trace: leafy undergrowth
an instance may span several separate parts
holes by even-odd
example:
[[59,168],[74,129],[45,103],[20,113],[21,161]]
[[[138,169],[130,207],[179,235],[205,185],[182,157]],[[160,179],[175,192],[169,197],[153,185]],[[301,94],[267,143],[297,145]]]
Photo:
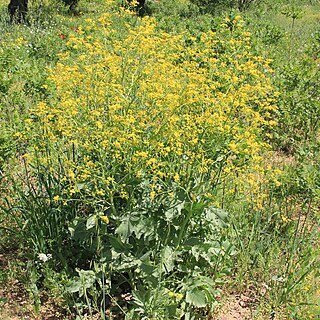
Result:
[[[3,266],[11,275],[0,280],[8,288],[1,292],[2,317],[101,319],[185,319],[233,316],[260,319],[313,319],[319,311],[311,296],[316,296],[319,205],[318,143],[316,59],[298,60],[304,69],[268,59],[263,45],[265,37],[257,38],[257,31],[235,11],[218,18],[201,14],[187,1],[178,1],[166,16],[163,11],[169,1],[149,4],[154,16],[139,17],[116,1],[85,3],[78,16],[68,16],[66,10],[58,5],[31,10],[29,25],[10,25],[3,19],[4,32],[0,46],[1,79],[0,202],[3,239],[1,251],[8,254],[12,238],[21,258]],[[312,40],[307,48],[317,55],[317,40]],[[307,70],[312,77],[307,79],[301,70]],[[232,310],[221,307],[228,304],[236,306]],[[17,309],[12,301],[21,299]],[[305,122],[305,110],[310,116]]]

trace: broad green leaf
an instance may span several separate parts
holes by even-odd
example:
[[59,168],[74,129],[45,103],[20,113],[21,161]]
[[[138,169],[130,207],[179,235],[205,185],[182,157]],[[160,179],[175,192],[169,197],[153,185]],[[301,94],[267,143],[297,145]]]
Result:
[[88,289],[89,288],[94,284],[96,280],[96,276],[94,271],[92,270],[77,270],[78,273],[80,278],[81,283],[83,287],[84,288]]
[[125,220],[123,220],[116,230],[115,232],[120,236],[123,241],[127,241],[128,239],[131,235],[133,231],[132,225],[129,217],[126,217]]
[[192,291],[188,291],[186,294],[186,301],[196,307],[205,307],[206,305],[206,297],[204,293],[202,291],[198,290],[194,290]]
[[207,220],[213,222],[218,226],[223,227],[225,227],[227,223],[227,218],[228,214],[227,211],[226,211],[222,209],[211,207],[209,207],[205,209],[206,217]]
[[82,285],[79,279],[78,279],[76,280],[75,280],[71,282],[67,285],[66,290],[67,292],[72,293],[79,292],[82,287]]
[[86,222],[86,229],[88,230],[96,226],[97,222],[97,216],[95,215],[93,215],[89,217]]

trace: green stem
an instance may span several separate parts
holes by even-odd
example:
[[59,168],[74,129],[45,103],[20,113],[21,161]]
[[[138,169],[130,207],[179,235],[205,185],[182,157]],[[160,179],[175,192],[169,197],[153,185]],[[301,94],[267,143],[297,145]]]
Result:
[[186,227],[188,222],[189,222],[190,218],[191,218],[192,212],[193,203],[191,203],[191,205],[187,215],[182,224],[182,226],[180,230],[178,239],[177,248],[180,246],[181,240],[185,232]]

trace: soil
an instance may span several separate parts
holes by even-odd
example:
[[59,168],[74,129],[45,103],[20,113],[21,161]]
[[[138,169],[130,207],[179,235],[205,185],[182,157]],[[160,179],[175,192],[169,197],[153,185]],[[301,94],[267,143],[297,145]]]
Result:
[[[14,267],[15,264],[19,264],[19,269],[21,273],[23,269],[22,265],[24,262],[20,260],[14,252],[12,252],[5,254],[0,254],[0,273],[1,277],[0,286],[0,320],[22,320],[26,319],[35,320],[64,320],[71,319],[68,315],[65,309],[60,306],[55,302],[44,294],[41,296],[42,304],[41,308],[38,314],[34,313],[34,308],[29,294],[24,287],[24,284],[20,281],[12,278],[12,272],[17,272]],[[15,274],[15,278],[19,278],[19,274]],[[20,273],[21,281],[24,275]]]
[[252,314],[251,306],[252,302],[251,299],[245,296],[229,296],[223,303],[223,305],[217,314],[212,317],[212,320],[249,320],[253,319]]

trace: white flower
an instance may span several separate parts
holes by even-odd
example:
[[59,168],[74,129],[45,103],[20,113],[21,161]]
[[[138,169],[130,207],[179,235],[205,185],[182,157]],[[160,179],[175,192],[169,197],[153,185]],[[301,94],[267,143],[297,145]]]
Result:
[[51,259],[52,257],[52,255],[51,254],[47,254],[42,253],[38,254],[38,256],[39,260],[45,262]]

